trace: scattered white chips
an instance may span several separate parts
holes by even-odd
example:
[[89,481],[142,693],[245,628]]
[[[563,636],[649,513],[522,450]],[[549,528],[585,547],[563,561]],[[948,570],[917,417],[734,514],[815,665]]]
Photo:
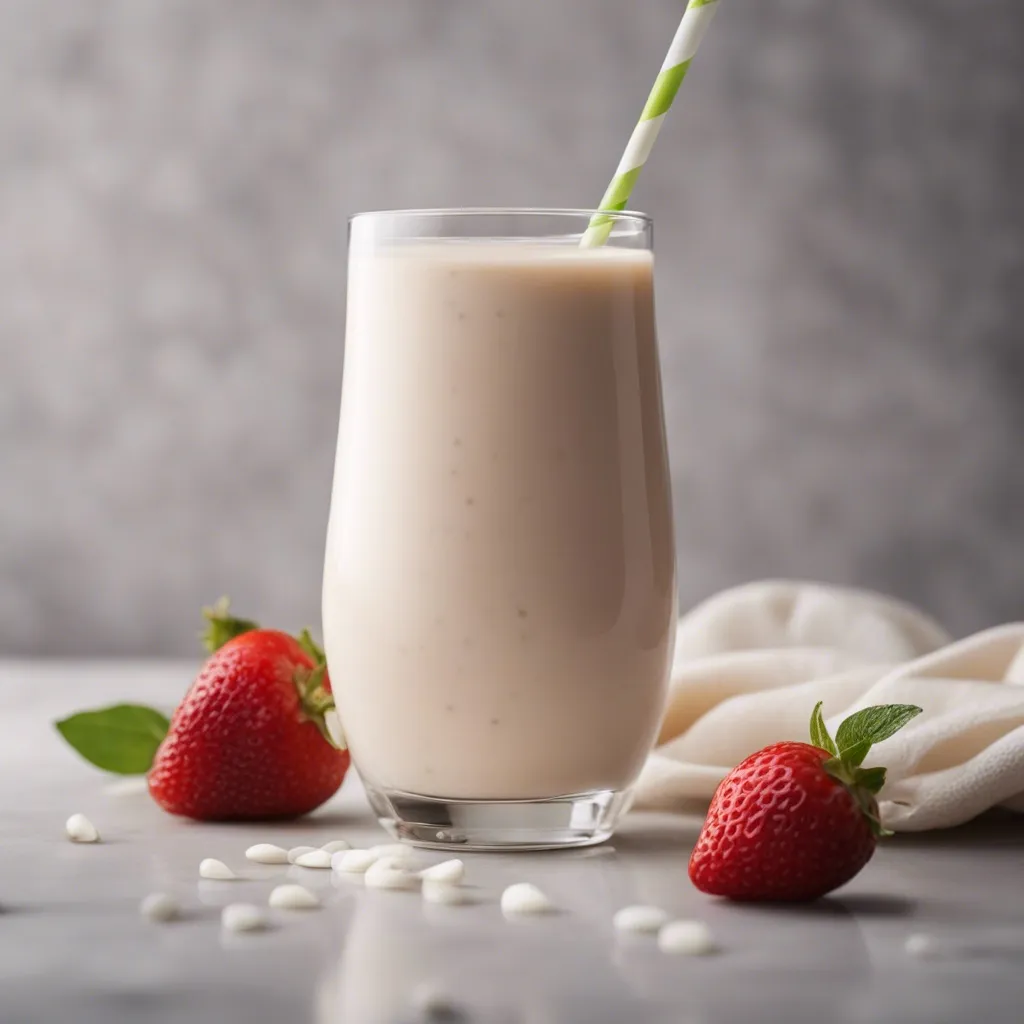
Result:
[[160,892],[154,892],[145,897],[140,905],[140,913],[145,919],[158,923],[164,923],[174,920],[180,916],[180,906],[176,900],[168,894]]
[[84,815],[79,812],[70,816],[65,823],[66,836],[74,843],[97,843],[100,838],[98,831],[91,821]]
[[267,843],[260,843],[248,848],[245,853],[247,859],[261,864],[276,865],[288,863],[288,850],[276,845]]
[[332,855],[326,851],[321,849],[316,849],[311,851],[304,853],[295,858],[294,864],[300,867],[320,869],[330,869],[332,864]]
[[390,856],[385,856],[377,859],[366,871],[364,877],[365,886],[370,889],[391,890],[406,890],[413,889],[419,886],[420,880],[414,873],[407,871],[401,858]]
[[199,868],[199,874],[201,878],[215,880],[235,880],[238,876],[223,862],[217,859],[211,858],[207,858],[201,861]]
[[379,859],[371,850],[355,849],[350,849],[333,854],[331,860],[332,867],[335,871],[347,873],[363,873]]
[[500,903],[502,912],[511,915],[543,914],[553,910],[554,906],[545,894],[536,886],[530,883],[517,883],[508,887],[503,891]]
[[303,910],[320,908],[321,904],[319,897],[304,886],[296,884],[282,884],[273,889],[269,897],[269,904],[272,908],[291,910]]
[[669,914],[662,909],[654,906],[638,905],[623,907],[614,915],[613,922],[615,929],[620,932],[643,933],[657,933],[670,919]]
[[263,911],[255,905],[243,903],[234,903],[227,906],[222,910],[221,919],[222,927],[227,931],[236,933],[260,931],[267,926],[267,918]]
[[308,853],[313,852],[319,848],[316,847],[303,845],[292,848],[288,851],[287,857],[288,863],[295,864],[298,857]]
[[708,955],[715,952],[717,948],[709,928],[704,922],[696,920],[676,920],[663,925],[658,934],[658,947],[665,953],[694,956]]
[[323,845],[321,849],[332,855],[338,852],[350,849],[350,844],[344,840],[333,840]]
[[465,889],[456,884],[445,881],[439,881],[425,878],[422,882],[422,895],[424,902],[443,905],[458,905],[468,902],[468,897]]
[[370,851],[378,858],[390,857],[406,861],[412,858],[412,851],[410,847],[400,843],[384,844],[371,847]]
[[374,846],[370,847],[370,852],[379,860],[388,857],[392,859],[401,861],[401,863],[406,864],[413,859],[413,852],[408,846],[404,846],[400,843],[385,843],[380,846]]
[[465,865],[461,859],[452,859],[431,866],[419,872],[419,877],[425,880],[455,884],[461,882],[465,874]]

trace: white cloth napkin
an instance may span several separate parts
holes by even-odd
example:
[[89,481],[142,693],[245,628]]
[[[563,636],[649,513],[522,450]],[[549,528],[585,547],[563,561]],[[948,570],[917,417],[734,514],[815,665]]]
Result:
[[954,643],[938,624],[905,604],[869,592],[792,582],[758,582],[723,592],[698,606],[680,620],[668,704],[658,741],[640,777],[634,807],[677,811],[696,801],[706,803],[727,771],[753,751],[778,740],[808,740],[808,722],[815,703],[820,700],[831,733],[848,714],[873,704],[906,703],[919,705],[924,711],[894,736],[873,748],[864,764],[888,767],[887,782],[879,798],[882,821],[893,831],[917,831],[955,826],[996,805],[1024,812],[1024,622],[997,627]]

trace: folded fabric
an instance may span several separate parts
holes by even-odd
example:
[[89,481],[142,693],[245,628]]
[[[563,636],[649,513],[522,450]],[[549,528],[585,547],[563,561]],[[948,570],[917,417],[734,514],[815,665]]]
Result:
[[955,826],[996,805],[1024,812],[1024,622],[1000,626],[954,643],[938,624],[907,605],[871,592],[773,580],[727,590],[697,607],[680,621],[668,702],[659,738],[639,780],[634,807],[677,811],[696,801],[707,802],[726,773],[751,752],[777,740],[807,740],[812,707],[820,700],[831,732],[847,715],[871,704],[916,703],[924,711],[898,733],[874,747],[864,765],[886,765],[889,775],[878,800],[884,825],[895,831],[917,831]]

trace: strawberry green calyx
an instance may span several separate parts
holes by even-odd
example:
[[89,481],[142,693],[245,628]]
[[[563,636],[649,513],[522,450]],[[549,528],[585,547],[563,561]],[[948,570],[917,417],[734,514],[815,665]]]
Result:
[[881,824],[876,797],[885,783],[886,771],[884,767],[865,768],[861,766],[872,746],[892,736],[923,711],[919,706],[898,704],[872,706],[857,712],[845,719],[838,728],[835,739],[829,734],[822,715],[822,702],[818,702],[811,715],[810,732],[812,744],[832,755],[823,765],[823,769],[850,791],[868,820],[876,837],[891,835]]
[[323,649],[313,638],[308,628],[304,628],[296,638],[299,645],[303,650],[314,662],[318,666],[322,666],[326,665],[326,657]]
[[230,600],[224,595],[211,607],[202,608],[202,613],[208,624],[201,635],[204,648],[211,654],[217,651],[228,642],[236,637],[259,628],[256,622],[231,616],[229,612]]
[[300,647],[314,662],[314,669],[300,669],[296,671],[295,680],[304,717],[315,724],[325,740],[338,750],[347,749],[344,741],[340,736],[340,728],[332,732],[328,720],[328,715],[332,715],[337,723],[336,705],[333,696],[324,684],[326,673],[326,658],[324,650],[313,638],[308,628],[303,628],[296,639]]
[[346,748],[344,742],[338,742],[332,733],[327,721],[328,714],[336,715],[336,705],[332,695],[325,686],[326,664],[318,664],[313,669],[301,668],[296,669],[294,675],[294,683],[298,694],[301,712],[304,719],[313,723],[326,741],[333,747],[340,750]]

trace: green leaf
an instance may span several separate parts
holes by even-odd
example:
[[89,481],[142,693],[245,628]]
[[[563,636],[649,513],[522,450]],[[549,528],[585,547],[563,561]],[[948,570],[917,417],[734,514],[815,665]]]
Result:
[[149,770],[157,749],[167,732],[170,724],[168,718],[157,710],[139,705],[122,704],[79,713],[54,723],[63,737],[82,757],[103,770],[124,775],[143,775]]
[[862,763],[870,750],[872,745],[870,740],[863,739],[842,750],[840,757],[844,764],[853,767],[859,767]]
[[884,786],[886,775],[886,769],[883,767],[875,767],[860,770],[857,775],[857,784],[866,789],[873,794],[878,794]]
[[819,701],[813,710],[810,723],[810,734],[812,744],[828,752],[834,756],[838,756],[838,750],[826,727],[821,710],[823,702]]
[[304,652],[311,657],[316,665],[326,665],[326,660],[325,653],[321,646],[316,643],[311,634],[308,628],[304,628],[297,637],[297,642]]
[[844,720],[837,731],[836,741],[841,754],[845,760],[847,750],[865,741],[870,745],[881,742],[896,733],[912,719],[922,712],[920,706],[893,704],[868,707],[852,715]]

